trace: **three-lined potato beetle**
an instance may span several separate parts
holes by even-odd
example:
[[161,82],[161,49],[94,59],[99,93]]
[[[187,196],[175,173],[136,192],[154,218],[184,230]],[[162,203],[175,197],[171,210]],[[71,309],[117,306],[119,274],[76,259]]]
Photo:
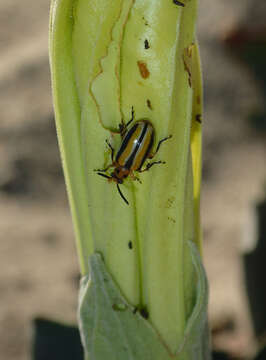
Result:
[[[132,107],[132,116],[130,121],[126,124],[122,123],[119,127],[119,132],[122,138],[121,144],[114,159],[114,149],[110,143],[106,140],[107,145],[111,148],[111,157],[112,163],[103,169],[97,169],[97,174],[106,178],[110,181],[114,181],[117,185],[118,192],[124,201],[129,204],[127,200],[122,193],[119,184],[122,184],[124,180],[129,176],[134,180],[141,182],[139,178],[134,175],[134,171],[143,172],[149,170],[154,164],[164,164],[164,161],[155,161],[148,163],[144,169],[141,169],[147,157],[151,159],[155,156],[163,142],[172,137],[172,135],[169,136],[160,140],[154,153],[151,152],[154,142],[155,131],[151,122],[147,119],[141,119],[137,121],[128,129],[129,124],[133,123],[134,117],[134,111]],[[110,167],[114,167],[114,171],[109,175],[105,174]]]

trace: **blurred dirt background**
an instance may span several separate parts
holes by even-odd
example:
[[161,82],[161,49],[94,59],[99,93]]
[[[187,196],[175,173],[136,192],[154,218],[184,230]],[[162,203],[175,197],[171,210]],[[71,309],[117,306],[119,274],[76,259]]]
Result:
[[[76,323],[77,296],[79,277],[79,271],[71,222],[61,168],[54,125],[48,59],[48,24],[49,0],[1,0],[0,7],[0,106],[1,111],[0,130],[0,251],[1,261],[0,284],[1,303],[0,310],[0,358],[8,360],[25,360],[30,358],[32,329],[32,319],[39,316],[70,323]],[[202,213],[204,244],[204,257],[210,284],[210,321],[214,336],[214,346],[242,358],[248,359],[257,348],[249,312],[243,277],[241,254],[248,245],[254,233],[254,204],[262,198],[266,180],[266,160],[265,92],[260,76],[248,63],[237,56],[237,47],[244,34],[259,30],[266,47],[266,31],[265,27],[266,5],[264,1],[256,2],[252,0],[200,0],[198,36],[200,42],[205,86],[204,151]]]

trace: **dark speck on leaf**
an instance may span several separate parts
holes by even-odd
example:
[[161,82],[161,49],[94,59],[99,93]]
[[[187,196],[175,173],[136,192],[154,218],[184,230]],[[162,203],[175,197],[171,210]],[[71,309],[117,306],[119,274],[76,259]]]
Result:
[[148,319],[149,318],[149,314],[147,309],[144,305],[144,307],[140,307],[140,305],[139,305],[135,307],[134,306],[133,313],[133,314],[137,314],[135,313],[139,312],[141,316],[145,319]]
[[146,21],[144,17],[141,18],[144,20],[145,26],[148,26],[148,22]]
[[176,5],[184,7],[186,5],[178,0],[173,0],[173,3]]
[[152,107],[151,102],[148,98],[147,101],[147,105],[150,110],[152,110]]
[[202,123],[202,121],[201,114],[197,114],[196,117],[196,121],[200,123]]
[[143,307],[145,308],[140,309],[140,313],[143,318],[148,319],[149,318],[149,314],[147,308]]
[[149,49],[150,47],[149,43],[147,39],[145,39],[144,44],[145,49]]

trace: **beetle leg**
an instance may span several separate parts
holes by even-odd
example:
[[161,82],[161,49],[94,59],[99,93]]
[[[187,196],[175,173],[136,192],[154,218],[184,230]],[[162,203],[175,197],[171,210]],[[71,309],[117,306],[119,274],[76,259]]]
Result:
[[113,162],[114,152],[114,148],[112,146],[108,141],[106,138],[106,142],[109,147],[111,150],[111,154],[112,164]]
[[113,164],[109,164],[106,168],[102,169],[94,169],[94,171],[99,172],[106,172],[109,168],[113,166]]
[[112,178],[112,177],[102,173],[99,172],[97,173],[100,177],[101,176],[108,179],[109,180],[113,179]]
[[171,136],[173,135],[169,135],[169,136],[164,138],[160,140],[157,146],[155,153],[154,152],[153,156],[156,155],[159,150],[162,143],[167,140],[173,137]]
[[133,107],[132,105],[131,112],[131,118],[126,125],[126,129],[130,123],[134,120],[135,112]]
[[147,163],[146,167],[144,169],[140,170],[137,171],[141,172],[148,171],[153,165],[158,164],[164,164],[167,162],[163,161],[155,161],[151,163]]
[[125,134],[127,130],[127,128],[132,121],[134,120],[134,116],[135,114],[133,106],[132,105],[131,112],[131,118],[126,124],[122,121],[119,125],[119,131],[122,138]]
[[123,194],[120,188],[118,182],[117,184],[117,188],[120,195],[127,205],[129,205],[129,203]]
[[114,150],[114,149],[107,139],[106,138],[106,143],[109,147],[111,150],[111,155],[112,163],[107,166],[106,168],[102,169],[94,169],[94,171],[101,172],[106,172],[109,168],[113,166]]
[[142,183],[140,179],[132,173],[130,173],[130,177],[133,178],[131,179],[135,181],[136,180],[140,183]]
[[119,132],[121,136],[122,138],[124,134],[125,134],[126,130],[126,124],[122,121],[119,125]]

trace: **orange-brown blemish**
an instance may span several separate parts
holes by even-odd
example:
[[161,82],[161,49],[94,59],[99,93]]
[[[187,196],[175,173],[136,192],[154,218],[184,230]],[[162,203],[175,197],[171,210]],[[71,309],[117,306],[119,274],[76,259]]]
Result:
[[192,63],[192,53],[194,45],[194,43],[191,44],[191,45],[184,49],[183,57],[184,67],[185,70],[188,74],[188,82],[190,87],[192,87],[192,69],[191,71]]
[[187,62],[186,61],[185,57],[183,57],[184,67],[185,70],[188,74],[188,82],[190,87],[192,87],[192,76],[190,68]]
[[201,98],[200,95],[198,95],[197,94],[196,101],[199,106],[201,102]]
[[147,67],[147,64],[145,62],[141,61],[137,61],[137,64],[139,68],[140,73],[142,77],[142,78],[147,79],[149,77],[150,73]]

